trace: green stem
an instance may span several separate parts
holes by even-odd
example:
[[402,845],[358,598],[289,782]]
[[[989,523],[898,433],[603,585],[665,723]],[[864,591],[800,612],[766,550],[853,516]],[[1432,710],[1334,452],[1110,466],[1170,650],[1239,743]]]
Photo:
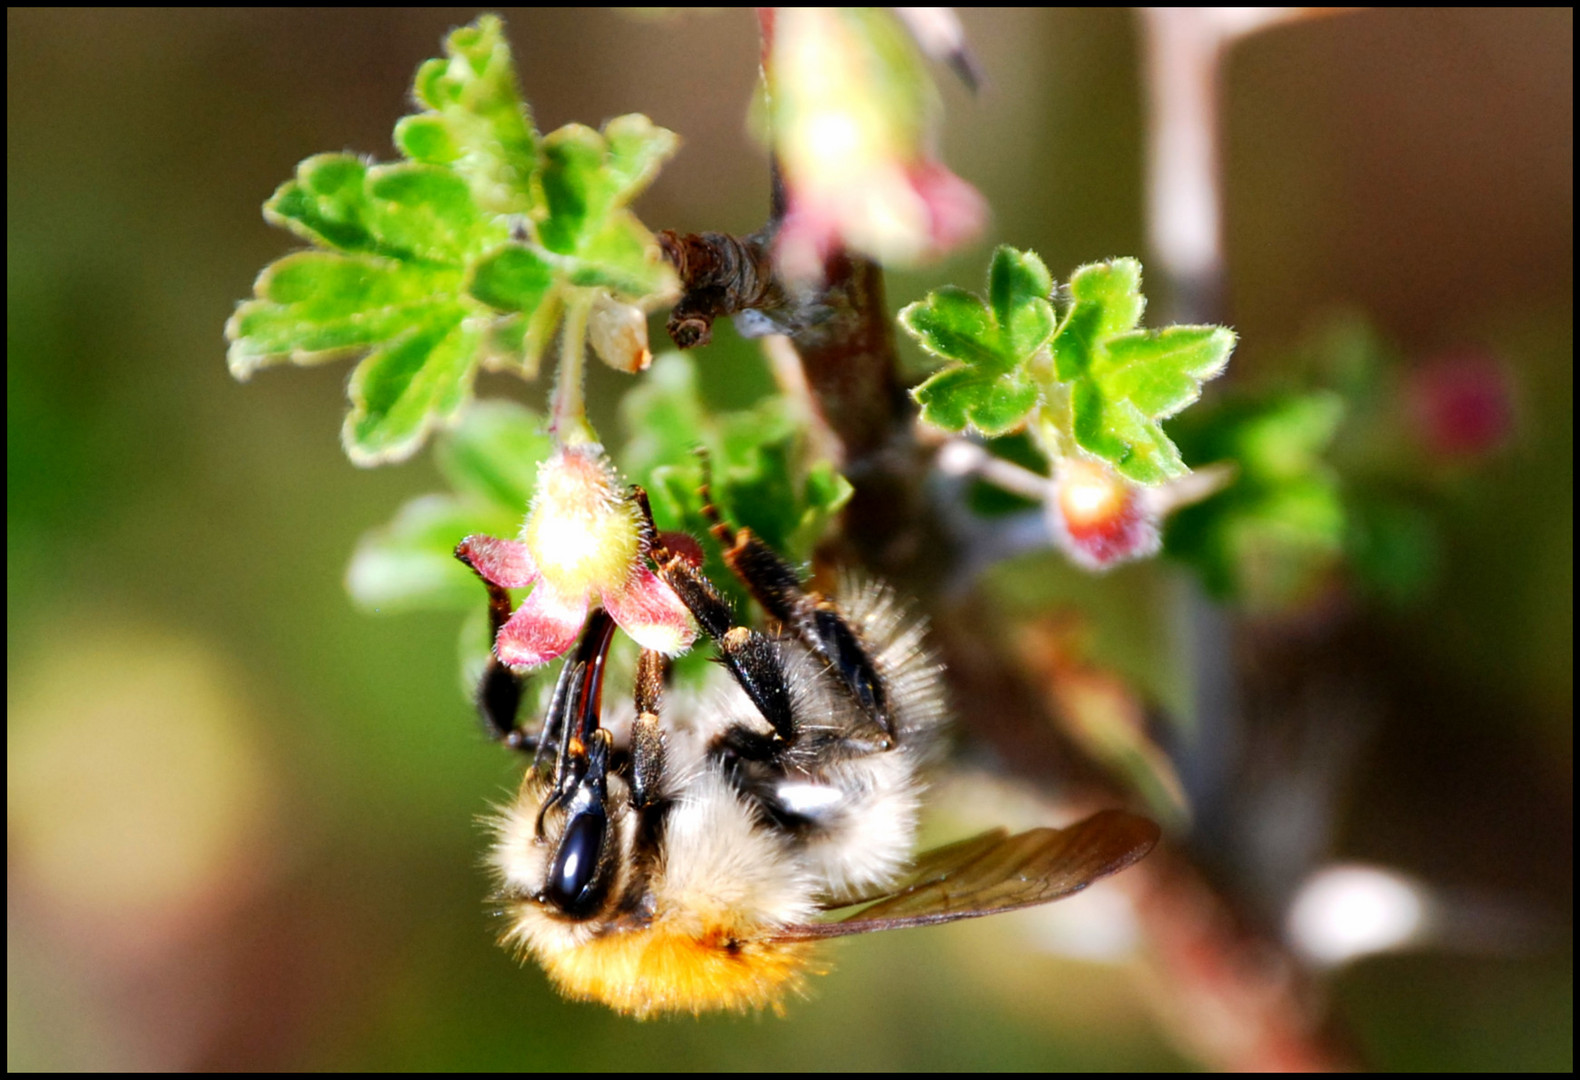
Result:
[[550,433],[560,446],[572,446],[599,441],[586,415],[584,391],[584,368],[586,349],[586,332],[592,301],[591,294],[584,290],[573,290],[566,302],[561,339],[561,351],[551,409]]

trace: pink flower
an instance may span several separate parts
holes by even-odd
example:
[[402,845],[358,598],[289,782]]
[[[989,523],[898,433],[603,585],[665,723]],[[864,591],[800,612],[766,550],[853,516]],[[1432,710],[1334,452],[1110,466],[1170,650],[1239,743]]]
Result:
[[976,190],[934,159],[931,151],[937,111],[935,93],[922,60],[903,25],[881,9],[777,8],[771,25],[768,64],[774,140],[786,187],[787,211],[776,241],[780,270],[794,279],[818,279],[830,254],[845,246],[889,264],[912,263],[944,252],[976,236],[986,220],[986,203]]
[[1145,490],[1124,479],[1104,464],[1077,458],[1066,458],[1059,461],[1052,498],[1048,502],[1048,515],[1056,541],[1072,560],[1087,570],[1104,570],[1123,562],[1151,557],[1160,549],[1159,516]]
[[1471,348],[1437,357],[1413,372],[1406,385],[1406,401],[1422,443],[1437,459],[1464,460],[1488,454],[1505,446],[1515,434],[1514,388],[1508,375],[1493,356]]
[[486,581],[508,588],[534,587],[497,635],[494,654],[512,668],[534,668],[563,654],[574,644],[595,597],[625,632],[644,647],[674,656],[688,648],[696,636],[687,610],[678,597],[644,564],[639,512],[619,486],[615,471],[596,443],[561,448],[540,466],[536,492],[518,541],[473,534],[457,550]]

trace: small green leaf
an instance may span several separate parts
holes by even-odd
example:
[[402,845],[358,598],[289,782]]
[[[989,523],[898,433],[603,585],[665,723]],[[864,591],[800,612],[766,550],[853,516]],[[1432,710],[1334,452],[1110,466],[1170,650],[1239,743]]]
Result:
[[382,259],[344,256],[326,252],[299,252],[281,259],[263,272],[256,284],[257,299],[240,304],[226,331],[232,342],[228,356],[233,375],[244,381],[260,366],[283,361],[306,365],[367,349],[390,340],[414,327],[445,318],[455,305],[448,297],[454,294],[460,274],[443,267],[405,267]]
[[1082,448],[1112,464],[1122,475],[1139,484],[1154,485],[1186,475],[1190,471],[1158,421],[1176,414],[1199,397],[1201,384],[1222,372],[1236,341],[1233,332],[1221,327],[1175,326],[1152,332],[1135,329],[1146,304],[1140,292],[1141,267],[1135,259],[1122,259],[1083,267],[1073,275],[1070,286],[1071,303],[1052,340],[1053,378],[1070,384],[1070,433]]
[[628,212],[622,210],[611,213],[604,227],[595,235],[587,239],[576,258],[568,261],[568,279],[571,284],[584,287],[605,288],[633,300],[670,290],[673,286],[673,272],[668,263],[657,257],[657,250],[647,230]]
[[527,247],[511,244],[482,257],[474,263],[468,292],[474,298],[494,308],[531,314],[536,310],[554,283],[557,267],[549,261],[545,254]]
[[1036,405],[1039,395],[1037,385],[1021,371],[996,376],[981,374],[970,368],[955,368],[937,374],[911,392],[922,408],[922,418],[927,422],[949,430],[960,431],[969,427],[989,436],[1002,435],[1014,429]]
[[538,225],[538,240],[552,252],[579,258],[571,264],[571,283],[586,287],[607,287],[634,299],[669,287],[671,275],[646,230],[624,208],[646,185],[679,145],[676,137],[639,114],[612,119],[601,133],[579,124],[566,125],[545,137],[542,183],[548,214]]
[[610,178],[615,189],[613,205],[626,206],[650,184],[664,164],[678,149],[680,139],[672,132],[654,124],[643,114],[627,114],[610,120],[604,127],[604,136],[608,144]]
[[902,325],[930,352],[941,358],[992,371],[1008,370],[1014,366],[1013,359],[999,351],[994,318],[984,303],[977,297],[955,286],[945,286],[903,309],[899,316]]
[[988,275],[988,302],[955,287],[939,289],[901,311],[900,323],[929,352],[952,363],[912,391],[926,422],[957,432],[971,428],[988,435],[999,435],[1018,427],[1037,404],[1041,391],[1026,366],[1047,343],[1055,328],[1054,312],[1048,298],[1053,284],[1045,266],[1035,254],[1004,246],[996,250]]
[[488,212],[500,214],[530,214],[541,206],[533,184],[540,169],[539,140],[528,110],[518,93],[513,61],[498,16],[483,15],[475,24],[452,31],[445,43],[448,58],[425,61],[416,75],[414,90],[417,100],[433,111],[405,118],[396,127],[396,144],[410,159],[437,164],[452,164],[472,189],[478,205]]
[[455,494],[429,494],[408,502],[390,523],[363,536],[347,571],[347,587],[358,604],[383,611],[433,608],[483,611],[483,591],[475,576],[454,558],[454,548],[463,537],[475,533],[510,537],[517,532],[526,513],[538,465],[551,452],[541,416],[510,402],[473,403],[439,440],[435,459]]
[[539,236],[545,247],[562,254],[574,254],[606,207],[607,184],[598,176],[606,158],[605,142],[594,129],[579,124],[569,124],[553,132],[545,139],[543,185],[549,216],[540,226]]
[[348,385],[352,408],[343,428],[342,443],[353,463],[365,466],[406,459],[419,447],[433,425],[454,416],[469,395],[480,343],[478,332],[467,324],[460,309],[451,311],[447,318],[439,317],[392,340],[370,354],[357,366]]
[[479,498],[518,520],[525,514],[534,488],[538,465],[550,455],[552,444],[540,416],[521,406],[505,401],[473,402],[460,422],[438,444],[435,462],[454,490],[464,495]]
[[1053,287],[1051,276],[1043,262],[1035,253],[1019,251],[1006,245],[996,250],[989,272],[989,296],[995,319],[1002,330],[1007,347],[1015,354],[1028,356],[1042,346],[1054,332],[1054,320],[1051,305],[1047,302]]
[[504,220],[478,211],[465,180],[441,166],[411,163],[370,168],[349,155],[322,155],[305,161],[265,207],[266,217],[331,250],[292,253],[265,270],[255,285],[256,298],[240,305],[227,326],[230,368],[239,379],[272,362],[313,363],[347,353],[366,353],[348,382],[351,408],[342,431],[343,446],[355,464],[369,465],[402,460],[417,450],[433,426],[452,418],[469,395],[492,311],[461,291],[468,261],[507,239]]

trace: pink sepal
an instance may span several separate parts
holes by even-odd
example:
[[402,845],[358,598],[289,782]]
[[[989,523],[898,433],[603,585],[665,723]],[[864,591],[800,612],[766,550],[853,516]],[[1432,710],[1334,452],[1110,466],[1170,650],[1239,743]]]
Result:
[[566,652],[575,641],[588,614],[587,596],[569,598],[561,596],[546,584],[540,583],[528,596],[499,632],[494,650],[500,662],[515,668],[533,667],[552,660]]
[[474,534],[463,540],[457,549],[457,554],[465,557],[479,574],[491,583],[509,588],[526,587],[538,579],[538,570],[526,545],[521,542]]
[[604,605],[617,624],[642,647],[673,656],[686,650],[695,638],[688,611],[674,591],[646,567],[637,567],[621,591],[605,590],[603,597]]

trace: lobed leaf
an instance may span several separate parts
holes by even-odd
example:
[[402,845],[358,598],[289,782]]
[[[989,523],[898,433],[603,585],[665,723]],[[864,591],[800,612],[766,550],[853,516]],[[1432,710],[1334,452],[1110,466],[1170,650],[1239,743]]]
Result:
[[452,166],[467,182],[481,208],[495,214],[531,214],[542,205],[535,184],[540,168],[539,141],[528,110],[518,92],[511,53],[498,16],[484,15],[472,25],[453,31],[446,40],[447,59],[430,59],[419,68],[413,89],[417,100],[432,111],[402,118],[395,130],[396,145],[412,160]]
[[426,109],[398,123],[395,141],[408,160],[376,166],[348,153],[307,158],[265,204],[265,218],[313,244],[314,250],[287,255],[259,275],[254,298],[241,304],[227,325],[230,370],[241,380],[268,363],[315,363],[346,354],[364,355],[349,381],[351,405],[342,440],[352,461],[364,465],[401,460],[416,450],[435,426],[453,419],[471,391],[479,362],[535,376],[542,351],[552,339],[571,289],[606,289],[636,301],[671,288],[672,276],[650,235],[626,208],[678,145],[675,136],[638,114],[610,120],[602,133],[573,124],[541,140],[518,93],[510,52],[499,18],[489,15],[448,35],[444,57],[422,64],[415,81],[415,98]]
[[464,312],[457,308],[432,318],[428,324],[414,328],[369,354],[356,368],[347,387],[352,406],[342,430],[342,444],[353,463],[365,466],[406,459],[418,448],[434,424],[454,417],[471,392],[481,334],[464,319]]
[[1003,246],[996,250],[988,275],[987,301],[952,286],[939,289],[901,311],[900,323],[927,351],[951,363],[912,391],[925,421],[953,431],[973,429],[990,436],[1002,434],[1018,426],[1039,402],[1040,389],[1026,367],[1055,331],[1055,315],[1049,299],[1053,280],[1037,255]]
[[1153,332],[1135,329],[1146,304],[1140,290],[1141,267],[1133,258],[1082,267],[1071,277],[1069,306],[1050,345],[1054,379],[1070,384],[1070,433],[1080,447],[1106,461],[1132,482],[1154,485],[1186,475],[1190,471],[1159,423],[1198,399],[1202,383],[1222,372],[1234,347],[1235,335],[1225,327],[1175,326]]
[[231,342],[227,358],[234,376],[245,381],[259,366],[283,361],[307,365],[373,347],[440,316],[455,305],[447,297],[454,293],[459,274],[443,267],[405,267],[387,260],[310,251],[287,256],[263,271],[254,287],[258,298],[241,304],[226,328]]

